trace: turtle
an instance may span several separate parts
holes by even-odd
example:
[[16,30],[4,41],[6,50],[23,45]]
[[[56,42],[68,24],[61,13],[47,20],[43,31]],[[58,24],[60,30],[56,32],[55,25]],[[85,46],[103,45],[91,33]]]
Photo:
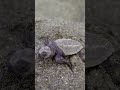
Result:
[[49,57],[54,57],[55,61],[60,64],[64,64],[68,65],[68,66],[72,71],[72,64],[66,60],[65,61],[65,56],[73,55],[79,53],[84,46],[79,42],[75,40],[63,38],[62,39],[52,40],[47,40],[49,39],[45,40],[44,45],[44,46],[40,48],[38,53],[40,54],[38,55],[44,59],[51,58]]
[[24,78],[30,75],[30,74],[34,74],[34,49],[30,48],[20,48],[22,49],[18,49],[9,53],[7,56],[9,57],[8,60],[8,62],[4,63],[6,64],[2,66],[1,64],[1,66],[5,69],[1,69],[0,67],[0,81],[1,83],[4,79],[4,75],[7,73],[15,73],[13,74],[19,78]]
[[25,77],[29,75],[30,73],[34,72],[34,50],[31,48],[25,48],[17,50],[11,55],[11,56],[8,63],[7,64],[7,68],[9,72],[12,72],[19,76],[25,76]]
[[91,32],[93,33],[89,32],[86,32],[86,46],[85,44],[86,52],[85,50],[86,54],[85,66],[86,70],[88,68],[94,67],[102,63],[115,52],[115,50],[112,43],[106,38],[102,35],[98,34]]

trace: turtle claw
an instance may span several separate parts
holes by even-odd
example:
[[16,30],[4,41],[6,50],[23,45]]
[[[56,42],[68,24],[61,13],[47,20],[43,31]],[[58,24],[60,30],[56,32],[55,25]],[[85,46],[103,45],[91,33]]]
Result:
[[63,63],[66,64],[73,73],[74,71],[73,72],[73,67],[72,63],[68,62]]

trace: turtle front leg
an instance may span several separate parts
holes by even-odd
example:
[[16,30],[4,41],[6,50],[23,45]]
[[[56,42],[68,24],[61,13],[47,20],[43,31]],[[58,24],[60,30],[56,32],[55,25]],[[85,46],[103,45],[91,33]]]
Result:
[[64,64],[68,66],[73,73],[73,66],[70,61],[65,60],[64,57],[58,54],[55,56],[55,58],[56,62],[60,64]]

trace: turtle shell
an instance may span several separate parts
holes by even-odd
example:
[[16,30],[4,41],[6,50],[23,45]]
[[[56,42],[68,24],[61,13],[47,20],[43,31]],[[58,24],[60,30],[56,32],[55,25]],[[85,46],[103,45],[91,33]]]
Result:
[[83,47],[83,45],[79,42],[75,40],[69,39],[63,39],[65,38],[61,39],[55,40],[55,42],[59,48],[63,51],[65,55],[72,55],[78,53]]
[[111,56],[114,51],[114,50],[113,46],[109,40],[105,38],[101,35],[93,33],[87,32],[86,33],[86,42],[85,49],[86,47],[85,53],[86,51],[86,55],[85,59],[86,57],[85,64],[86,68],[92,67],[100,64],[104,61],[107,60],[108,57]]

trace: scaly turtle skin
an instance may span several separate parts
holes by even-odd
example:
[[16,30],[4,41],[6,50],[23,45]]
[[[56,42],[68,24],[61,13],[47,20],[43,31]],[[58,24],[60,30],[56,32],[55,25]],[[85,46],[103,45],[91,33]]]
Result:
[[57,39],[59,40],[51,41],[47,40],[44,44],[46,45],[40,49],[39,52],[40,57],[44,58],[45,59],[51,57],[55,56],[53,57],[55,57],[55,61],[60,64],[67,64],[70,68],[71,69],[72,69],[72,65],[66,60],[63,58],[67,55],[72,55],[78,53],[83,47],[80,42],[70,39]]

